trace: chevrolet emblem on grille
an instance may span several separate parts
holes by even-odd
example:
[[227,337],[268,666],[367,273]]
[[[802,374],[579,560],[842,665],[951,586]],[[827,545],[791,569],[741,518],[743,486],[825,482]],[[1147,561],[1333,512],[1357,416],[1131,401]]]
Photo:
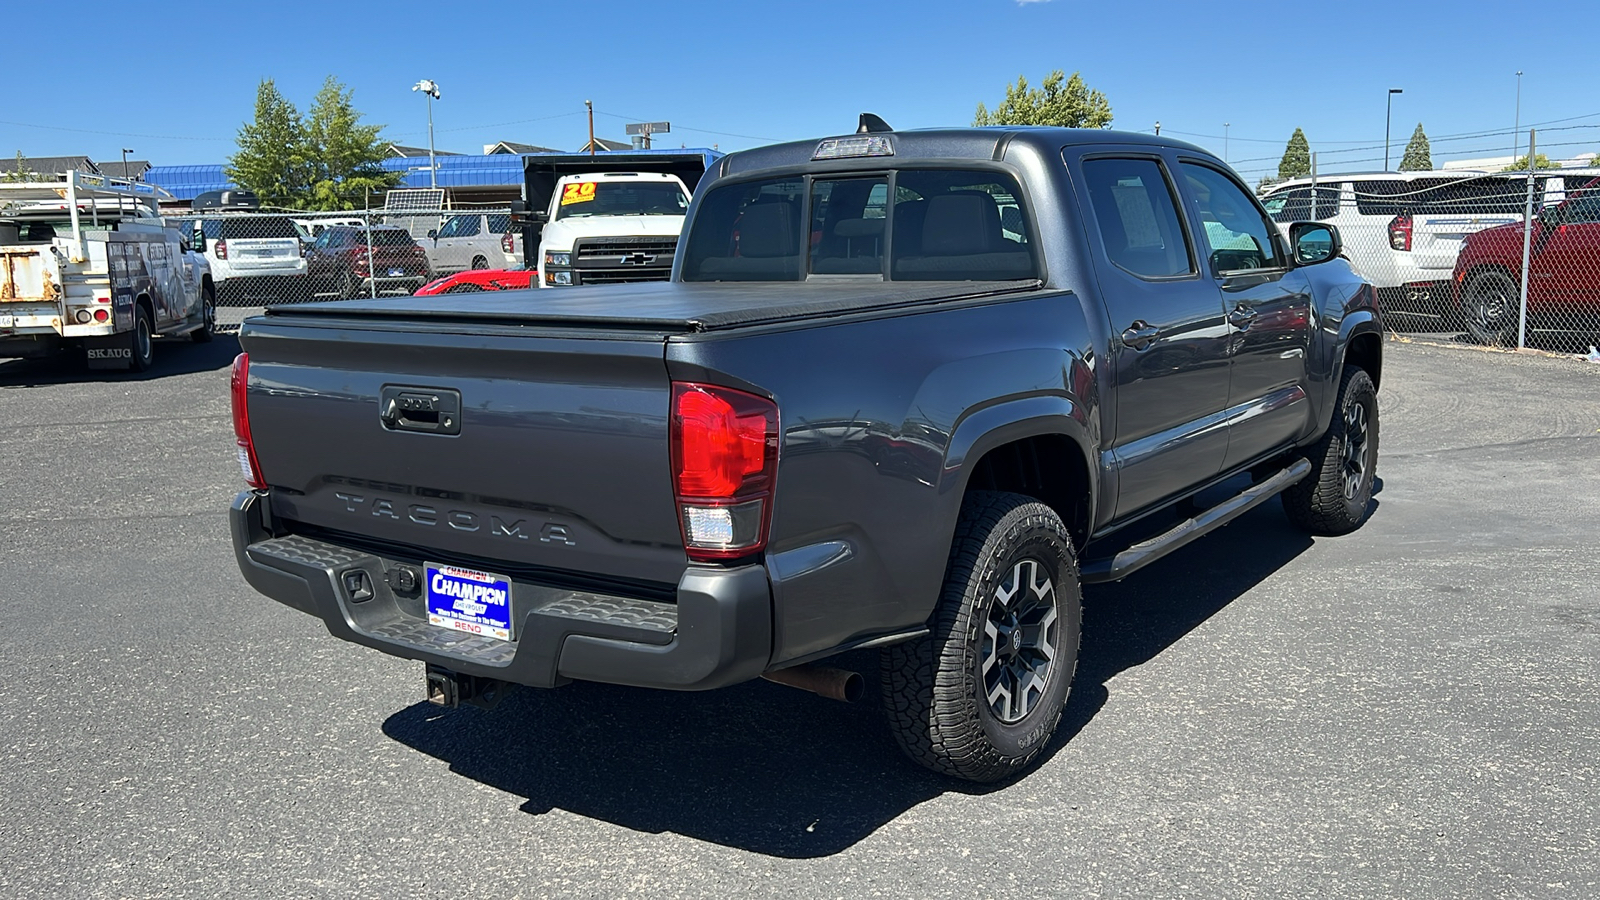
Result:
[[640,252],[635,253],[621,257],[619,262],[624,265],[648,265],[654,262],[658,257],[654,255],[650,255]]

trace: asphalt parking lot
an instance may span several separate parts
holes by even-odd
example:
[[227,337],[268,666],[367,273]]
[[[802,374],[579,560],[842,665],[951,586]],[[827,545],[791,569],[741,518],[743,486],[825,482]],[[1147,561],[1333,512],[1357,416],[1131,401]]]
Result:
[[1600,364],[1393,342],[1386,345],[1378,506],[1369,524],[1351,537],[1312,540],[1292,531],[1274,503],[1121,583],[1087,590],[1083,656],[1064,725],[1040,770],[1012,785],[979,789],[924,773],[899,757],[871,701],[849,707],[763,681],[699,696],[588,685],[513,694],[497,711],[441,711],[424,703],[421,666],[331,639],[319,622],[254,594],[236,572],[224,512],[240,481],[233,455],[226,381],[236,342],[224,336],[208,346],[158,344],[156,369],[137,379],[58,364],[0,362],[0,594],[5,604],[0,702],[0,897],[1217,897],[1600,897]]

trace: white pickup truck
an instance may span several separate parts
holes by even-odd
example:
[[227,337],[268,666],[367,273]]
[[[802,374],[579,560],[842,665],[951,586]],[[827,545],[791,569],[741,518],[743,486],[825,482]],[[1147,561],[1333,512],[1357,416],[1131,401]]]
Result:
[[215,329],[215,288],[206,258],[190,250],[187,237],[155,214],[159,190],[153,186],[71,171],[59,182],[0,184],[0,357],[48,357],[71,345],[82,346],[89,368],[144,370],[152,363],[154,337],[187,335],[196,341],[210,341]]
[[545,211],[537,265],[541,287],[668,280],[689,203],[689,188],[675,174],[598,172],[561,177]]

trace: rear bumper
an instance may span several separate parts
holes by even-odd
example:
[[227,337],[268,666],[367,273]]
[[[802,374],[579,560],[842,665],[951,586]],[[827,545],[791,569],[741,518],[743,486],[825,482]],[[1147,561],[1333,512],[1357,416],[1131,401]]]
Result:
[[[264,496],[248,490],[237,495],[229,514],[237,561],[247,582],[266,596],[321,619],[334,636],[397,656],[437,664],[454,671],[536,687],[552,687],[571,679],[678,690],[706,690],[753,679],[766,670],[772,647],[771,596],[766,570],[759,565],[727,569],[688,569],[679,582],[675,604],[513,583],[514,640],[507,642],[428,625],[421,596],[395,591],[385,577],[399,565],[416,565],[419,561],[388,558],[302,536],[272,537],[265,525],[268,514]],[[362,572],[372,597],[357,601],[347,582]]]

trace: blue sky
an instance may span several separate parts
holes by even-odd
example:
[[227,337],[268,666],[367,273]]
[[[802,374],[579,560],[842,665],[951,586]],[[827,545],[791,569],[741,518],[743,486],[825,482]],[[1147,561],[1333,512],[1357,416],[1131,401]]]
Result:
[[[1473,2],[1185,3],[980,0],[945,2],[569,2],[210,3],[145,18],[133,5],[92,0],[75,4],[72,19],[100,31],[98,47],[126,38],[125,80],[114,62],[44,68],[44,79],[13,84],[0,111],[0,154],[118,157],[123,146],[158,164],[222,162],[252,108],[257,82],[268,77],[303,111],[329,73],[353,89],[357,107],[395,142],[426,146],[426,104],[409,87],[422,77],[439,81],[444,95],[434,108],[438,148],[473,153],[500,139],[574,149],[587,138],[583,100],[594,100],[596,134],[621,141],[626,121],[669,120],[675,129],[656,146],[711,146],[726,150],[853,130],[857,112],[870,109],[899,129],[968,124],[979,100],[993,106],[1020,73],[1036,83],[1052,69],[1075,70],[1110,99],[1117,129],[1148,130],[1159,119],[1164,131],[1208,147],[1227,156],[1250,181],[1275,165],[1293,128],[1303,126],[1325,171],[1382,168],[1386,90],[1402,88],[1394,103],[1394,161],[1419,120],[1434,139],[1435,159],[1510,153],[1518,70],[1522,69],[1521,123],[1552,123],[1539,139],[1555,158],[1600,148],[1600,104],[1590,52],[1578,52],[1576,41],[1596,33],[1600,12],[1584,4],[1525,14],[1529,24],[1511,24],[1516,6]],[[123,33],[114,25],[132,16],[142,29]],[[1507,133],[1441,141],[1447,135],[1488,131]]]

